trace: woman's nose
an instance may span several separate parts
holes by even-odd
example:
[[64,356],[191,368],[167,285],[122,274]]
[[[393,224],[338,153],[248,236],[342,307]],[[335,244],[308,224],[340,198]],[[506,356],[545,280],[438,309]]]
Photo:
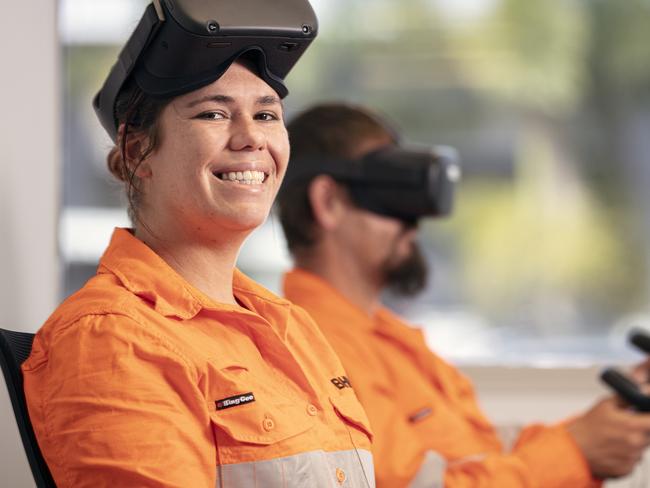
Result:
[[233,123],[230,144],[232,150],[256,150],[263,149],[266,143],[266,137],[264,132],[257,124],[255,120],[241,120],[241,119]]

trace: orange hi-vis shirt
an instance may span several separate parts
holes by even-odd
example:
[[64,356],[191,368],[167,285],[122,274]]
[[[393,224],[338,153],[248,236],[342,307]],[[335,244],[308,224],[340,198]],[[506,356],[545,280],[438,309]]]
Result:
[[378,488],[420,487],[475,488],[583,488],[601,485],[591,477],[583,455],[563,425],[547,426],[536,425],[523,429],[512,449],[506,452],[494,428],[481,412],[471,383],[455,368],[445,362],[428,348],[420,331],[407,325],[385,308],[370,316],[347,300],[344,296],[322,279],[303,270],[295,269],[284,276],[284,291],[287,298],[306,309],[319,325],[341,359],[353,386],[368,415],[374,433],[373,452]]
[[32,352],[23,367],[25,390],[29,412],[43,454],[58,487],[172,487],[195,488],[374,487],[368,420],[335,354],[311,318],[301,308],[275,296],[236,270],[232,289],[241,307],[216,303],[193,287],[129,231],[118,228],[102,258],[96,276],[60,306],[36,335]]

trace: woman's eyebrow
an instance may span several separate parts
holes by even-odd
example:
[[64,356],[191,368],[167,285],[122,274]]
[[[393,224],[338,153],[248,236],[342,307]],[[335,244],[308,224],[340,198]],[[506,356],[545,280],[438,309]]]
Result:
[[[235,103],[235,99],[230,96],[218,94],[214,95],[209,95],[193,100],[187,104],[187,108],[192,108],[202,103],[207,102],[213,102],[227,104],[231,104]],[[259,97],[255,102],[260,105],[282,105],[281,101],[277,96],[270,95]]]
[[227,104],[231,104],[235,102],[235,98],[225,95],[215,94],[217,95],[208,95],[194,100],[190,102],[186,105],[188,109],[189,108],[195,107],[195,106],[205,102],[214,102]]
[[282,104],[281,100],[277,97],[272,95],[267,95],[269,96],[263,96],[259,98],[258,97],[257,103],[261,105],[276,105],[274,104],[282,105]]

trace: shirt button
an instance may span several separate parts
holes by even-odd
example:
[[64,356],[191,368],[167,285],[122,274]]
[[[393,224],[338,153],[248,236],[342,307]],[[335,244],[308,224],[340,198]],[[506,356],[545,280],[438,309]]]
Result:
[[340,468],[337,468],[336,471],[336,477],[339,484],[343,484],[344,483],[346,479],[346,475],[344,471]]
[[307,407],[307,413],[311,416],[316,416],[318,413],[318,409],[313,404],[309,404]]
[[270,418],[265,418],[262,423],[264,430],[269,431],[273,429],[274,429],[275,425],[274,421]]

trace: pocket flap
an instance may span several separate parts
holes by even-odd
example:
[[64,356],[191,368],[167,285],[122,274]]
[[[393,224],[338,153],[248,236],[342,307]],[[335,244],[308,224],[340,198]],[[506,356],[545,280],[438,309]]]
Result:
[[348,393],[337,396],[329,396],[330,401],[338,415],[346,421],[362,431],[372,440],[374,435],[370,427],[370,424],[365,411],[354,393],[350,390]]
[[256,401],[247,404],[221,410],[211,411],[210,416],[214,427],[220,429],[237,441],[265,445],[276,443],[304,432],[313,427],[314,419],[308,415],[304,406],[289,402],[282,404],[266,404],[262,402]]

